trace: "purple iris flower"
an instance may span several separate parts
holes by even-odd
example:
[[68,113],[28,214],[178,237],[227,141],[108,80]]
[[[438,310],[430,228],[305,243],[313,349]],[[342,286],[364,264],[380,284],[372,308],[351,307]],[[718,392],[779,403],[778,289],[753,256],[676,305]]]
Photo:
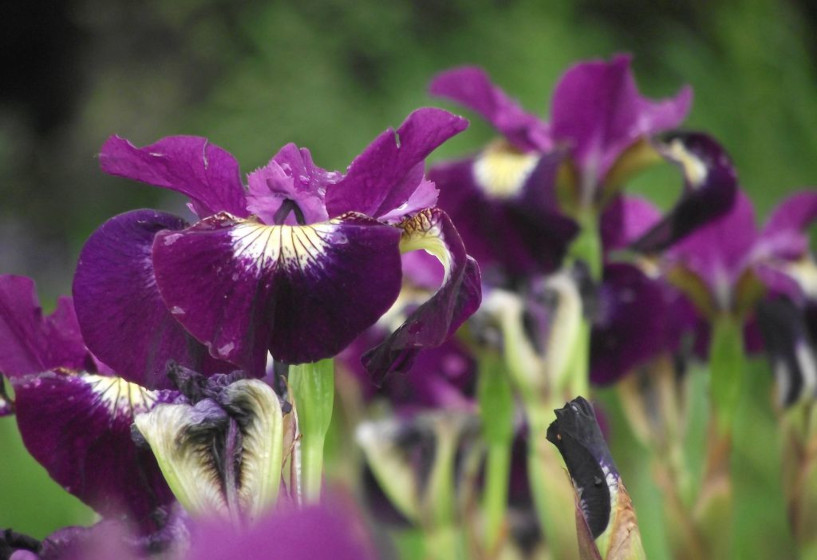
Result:
[[720,313],[749,314],[765,293],[784,295],[796,302],[804,303],[817,298],[817,266],[809,250],[807,228],[817,217],[817,192],[804,191],[787,198],[774,209],[763,228],[758,230],[751,201],[743,192],[739,193],[734,206],[729,213],[692,234],[668,251],[663,258],[668,276],[681,286],[694,302],[702,315],[711,318]]
[[[665,222],[640,243],[640,250],[662,249],[731,205],[735,188],[734,179],[716,172],[721,151],[701,140],[700,135],[673,137],[658,141],[657,134],[677,127],[687,114],[693,94],[688,86],[672,98],[654,101],[639,95],[627,56],[618,55],[611,62],[595,61],[581,63],[568,70],[554,89],[549,123],[526,111],[490,81],[484,70],[472,67],[454,69],[436,76],[430,87],[431,93],[452,99],[483,115],[503,136],[473,158],[434,167],[428,176],[442,187],[439,205],[451,214],[467,246],[489,276],[491,267],[499,267],[503,276],[553,271],[578,229],[573,220],[588,210],[600,213],[616,198],[624,181],[638,169],[657,158],[656,153],[684,167],[687,174],[686,190]],[[704,170],[693,177],[690,172]]]
[[[160,328],[176,332],[178,344],[187,336],[204,343],[212,359],[229,361],[255,376],[263,376],[268,351],[280,363],[310,362],[334,356],[383,315],[397,298],[401,282],[400,251],[424,249],[435,254],[445,265],[445,282],[429,301],[418,308],[394,334],[365,357],[369,368],[379,374],[408,365],[420,346],[440,345],[479,304],[479,273],[447,215],[436,207],[437,188],[423,176],[424,158],[442,142],[465,128],[466,120],[430,107],[413,112],[397,130],[386,130],[353,161],[345,174],[324,171],[313,163],[309,151],[288,144],[263,167],[249,174],[246,187],[242,184],[236,160],[224,150],[199,137],[170,137],[140,149],[118,137],[111,137],[102,148],[100,162],[104,171],[186,194],[199,221],[190,226],[173,216],[161,215],[136,227],[125,226],[115,245],[87,252],[89,274],[74,283],[75,297],[97,310],[126,309],[145,318],[123,326],[118,336],[136,338],[140,357],[162,352],[152,337]],[[137,220],[129,212],[102,226],[114,230]],[[139,273],[132,258],[120,269],[106,264],[128,253],[138,256]],[[101,346],[117,347],[107,329],[98,327]],[[125,269],[143,282],[120,282]]]
[[[525,289],[531,278],[557,269],[581,225],[599,219],[604,250],[628,249],[651,253],[664,249],[729,209],[738,185],[727,156],[717,143],[703,133],[662,134],[680,124],[689,110],[692,94],[688,86],[668,100],[649,100],[638,92],[628,56],[620,55],[609,61],[582,62],[567,71],[554,90],[549,123],[529,113],[496,86],[480,68],[466,67],[442,73],[431,83],[430,93],[448,97],[483,115],[503,136],[474,157],[434,167],[428,176],[442,187],[439,205],[451,215],[468,248],[481,265],[488,284]],[[592,311],[591,375],[595,382],[608,383],[677,339],[676,332],[668,332],[659,309],[668,310],[685,305],[679,297],[632,265],[606,263]],[[645,228],[622,213],[639,210],[622,203],[621,187],[634,172],[660,157],[680,167],[684,178],[683,193],[671,211]]]
[[0,371],[10,379],[15,395],[13,406],[18,426],[26,448],[58,483],[105,518],[122,522],[131,530],[148,540],[162,531],[169,523],[175,498],[164,479],[150,450],[136,446],[131,437],[131,425],[136,414],[153,409],[157,404],[175,402],[179,396],[178,392],[141,386],[116,376],[88,350],[80,334],[80,327],[70,298],[61,298],[51,316],[44,316],[37,300],[33,282],[25,277],[2,275],[0,279]]

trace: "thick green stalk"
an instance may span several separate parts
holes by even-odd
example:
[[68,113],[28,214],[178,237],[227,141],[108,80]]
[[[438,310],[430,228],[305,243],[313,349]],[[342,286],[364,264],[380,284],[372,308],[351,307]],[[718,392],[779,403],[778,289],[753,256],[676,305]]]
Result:
[[463,534],[456,521],[456,496],[454,482],[456,451],[461,428],[452,418],[441,418],[438,425],[436,450],[425,496],[426,501],[427,523],[424,527],[426,539],[426,551],[427,557],[441,560],[446,559],[457,560],[465,558]]
[[478,396],[482,421],[482,433],[487,445],[486,482],[483,506],[486,521],[485,530],[485,549],[491,552],[495,549],[502,534],[506,515],[513,430],[514,405],[508,376],[501,358],[498,354],[484,351],[480,357],[478,388]]
[[547,405],[533,406],[528,402],[529,435],[528,452],[528,473],[534,502],[550,555],[553,559],[578,560],[579,553],[575,518],[573,514],[575,507],[574,490],[563,461],[556,447],[549,443],[546,439],[547,428],[556,417],[552,410],[556,407]]
[[300,478],[302,484],[300,500],[304,503],[313,503],[319,501],[321,490],[323,466],[323,450],[333,411],[334,391],[334,363],[332,358],[318,362],[291,366],[289,374],[289,387],[296,408],[300,435],[300,451],[298,455]]
[[704,545],[709,557],[727,557],[729,553],[729,543],[734,522],[734,493],[731,473],[732,433],[741,391],[741,383],[745,362],[741,323],[732,316],[722,315],[713,320],[709,359],[710,371],[710,390],[713,412],[709,431],[706,464],[695,510],[696,523],[703,538]]

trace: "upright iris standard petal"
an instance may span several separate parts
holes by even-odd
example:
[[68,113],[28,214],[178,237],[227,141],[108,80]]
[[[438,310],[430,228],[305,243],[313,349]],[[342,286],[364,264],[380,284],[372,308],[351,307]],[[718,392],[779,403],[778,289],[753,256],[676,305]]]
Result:
[[193,339],[173,317],[159,294],[153,270],[152,249],[154,238],[159,231],[178,231],[188,226],[184,221],[174,216],[149,210],[139,210],[116,216],[101,226],[88,240],[82,250],[74,279],[74,299],[84,339],[98,357],[127,380],[152,388],[171,388],[171,381],[165,376],[168,359],[191,368],[205,370],[211,361],[205,347]]
[[[288,144],[281,149],[267,165],[249,174],[248,181],[247,208],[263,222],[269,224],[282,224],[295,225],[300,218],[301,223],[312,223],[326,221],[328,217],[324,198],[328,187],[340,179],[340,174],[323,170],[313,163],[310,152],[304,148],[299,149],[293,144]],[[286,202],[294,203],[297,212],[291,212],[285,221],[277,221],[277,215]]]
[[58,367],[78,369],[94,366],[93,360],[83,341],[72,302],[69,298],[59,298],[55,312],[45,318],[36,295],[34,283],[31,279],[22,276],[0,275],[0,372],[11,378],[22,375],[38,373]]
[[779,255],[799,257],[808,251],[808,236],[804,233],[805,229],[817,219],[817,192],[811,191],[800,192],[787,198],[774,209],[763,227],[761,235],[764,245],[770,245],[769,249]]
[[149,410],[158,403],[175,401],[179,394],[171,391],[150,391],[119,378],[80,373],[76,374],[57,370],[39,375],[15,378],[13,382],[16,396],[16,412],[19,429],[26,448],[60,485],[105,517],[122,518],[133,524],[141,534],[153,533],[162,528],[162,517],[174,499],[149,450],[138,448],[131,439],[131,426],[135,414]]
[[658,146],[659,151],[670,161],[678,165],[684,173],[685,185],[681,198],[667,215],[632,244],[633,249],[644,252],[653,252],[663,250],[682,239],[700,227],[726,214],[736,202],[738,187],[736,174],[728,155],[716,141],[707,135],[698,133],[686,133],[667,136]]
[[405,371],[411,364],[418,351],[423,347],[438,346],[448,339],[465,320],[477,310],[481,300],[481,285],[479,268],[475,260],[467,255],[464,246],[449,217],[439,208],[428,209],[401,223],[403,231],[400,250],[409,251],[422,249],[436,256],[443,265],[445,272],[442,286],[429,300],[415,310],[399,328],[382,343],[364,355],[364,364],[377,380],[393,371]]
[[551,132],[555,141],[570,144],[572,159],[594,185],[604,177],[621,154],[639,139],[676,127],[683,121],[691,106],[692,92],[689,87],[683,88],[675,97],[653,102],[639,94],[630,66],[630,56],[618,55],[609,63],[602,61],[583,62],[568,70],[556,86],[551,107]]
[[462,67],[446,71],[436,76],[429,85],[429,94],[449,98],[480,114],[511,142],[514,146],[523,151],[549,151],[553,146],[548,125],[538,117],[523,110],[520,105],[491,82],[486,72],[479,67]]
[[350,165],[347,174],[326,192],[326,207],[330,218],[352,211],[379,218],[402,207],[403,215],[411,214],[425,207],[432,206],[437,198],[424,200],[422,207],[408,208],[408,202],[422,184],[423,162],[428,155],[442,143],[467,127],[467,120],[439,109],[425,108],[413,112],[396,131],[389,129],[377,137]]
[[208,345],[212,355],[239,365],[250,372],[264,371],[267,348],[277,360],[287,363],[312,362],[335,355],[387,310],[399,293],[401,274],[399,248],[400,230],[364,216],[349,214],[326,222],[301,226],[269,226],[255,222],[237,220],[228,214],[218,214],[180,232],[163,232],[157,235],[153,251],[153,260],[158,287],[172,314],[195,337]]
[[99,158],[104,172],[180,192],[191,199],[194,211],[201,219],[224,210],[236,216],[247,217],[244,187],[241,182],[238,163],[233,156],[221,148],[209,142],[206,138],[190,136],[176,136],[164,138],[153,144],[139,149],[125,139],[112,135],[103,146]]

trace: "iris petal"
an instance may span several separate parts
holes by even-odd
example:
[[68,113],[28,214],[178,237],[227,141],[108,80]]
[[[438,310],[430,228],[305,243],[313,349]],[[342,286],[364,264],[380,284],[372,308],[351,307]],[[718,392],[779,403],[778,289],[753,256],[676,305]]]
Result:
[[93,365],[93,361],[82,339],[73,304],[69,298],[59,298],[55,311],[50,316],[44,317],[36,295],[34,281],[23,276],[0,275],[0,372],[11,378],[22,375],[39,373],[58,367],[77,369]]
[[172,360],[190,368],[209,372],[217,370],[229,371],[234,368],[226,364],[218,364],[208,356],[206,348],[191,337],[173,317],[160,296],[155,280],[152,259],[152,245],[157,232],[180,230],[188,225],[182,220],[172,215],[148,210],[140,210],[119,215],[106,222],[88,239],[81,253],[74,280],[74,299],[83,336],[96,355],[119,374],[130,381],[152,388],[171,388],[172,384],[165,374],[167,361]]
[[268,349],[279,362],[304,363],[334,356],[381,316],[396,299],[400,286],[399,230],[364,216],[350,214],[326,222],[302,226],[268,226],[255,222],[238,220],[227,214],[218,214],[180,232],[165,231],[157,235],[153,250],[153,259],[158,287],[168,307],[189,332],[208,346],[212,355],[239,365],[256,376],[263,376]]
[[557,141],[570,143],[574,160],[594,184],[598,184],[623,152],[641,137],[648,136],[676,127],[683,121],[691,106],[692,92],[687,86],[672,98],[654,101],[640,95],[631,69],[629,56],[619,54],[611,62],[595,61],[578,64],[566,72],[555,88],[551,110],[551,124],[553,137]]
[[326,192],[326,207],[331,218],[352,211],[379,218],[408,203],[418,187],[423,187],[423,163],[426,157],[443,142],[466,128],[467,120],[439,109],[425,108],[411,113],[397,131],[390,129],[380,135],[352,162],[346,175]]
[[445,271],[442,285],[432,297],[408,316],[407,320],[382,343],[365,354],[363,359],[366,367],[378,381],[392,371],[404,371],[409,368],[419,350],[424,347],[436,347],[445,342],[468,317],[478,308],[481,298],[481,285],[479,268],[475,260],[466,254],[462,241],[448,216],[438,208],[431,208],[400,224],[404,232],[400,250],[407,251],[422,249],[436,256],[443,265]]
[[194,212],[201,218],[211,215],[220,211],[226,211],[240,217],[247,216],[244,188],[241,182],[238,163],[232,155],[202,137],[186,136],[168,137],[148,146],[137,148],[125,139],[113,135],[103,145],[99,158],[102,170],[111,174],[180,192],[191,199]]
[[137,447],[131,437],[131,424],[136,413],[148,410],[158,403],[175,401],[179,394],[172,391],[150,391],[119,378],[80,373],[75,374],[57,371],[14,379],[17,421],[24,444],[32,455],[60,485],[105,517],[122,517],[134,524],[143,535],[153,533],[161,528],[158,513],[173,502],[174,498],[149,450]]
[[639,238],[632,243],[632,248],[638,251],[649,252],[661,251],[692,233],[698,228],[728,213],[736,202],[738,187],[735,171],[729,158],[721,146],[706,134],[688,133],[668,137],[659,148],[665,157],[682,168],[685,178],[685,186],[681,197],[669,213]]
[[519,104],[498,87],[492,84],[486,72],[478,67],[462,67],[446,71],[436,76],[429,85],[429,92],[433,95],[449,98],[480,114],[511,142],[517,148],[524,151],[548,151],[553,147],[548,125],[535,115],[525,112]]

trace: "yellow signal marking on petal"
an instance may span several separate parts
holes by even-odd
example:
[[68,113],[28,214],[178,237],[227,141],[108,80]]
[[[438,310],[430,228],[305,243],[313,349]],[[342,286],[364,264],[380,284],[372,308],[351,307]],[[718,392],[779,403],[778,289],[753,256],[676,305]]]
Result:
[[320,265],[319,258],[331,244],[342,244],[347,242],[345,236],[338,229],[338,221],[331,221],[301,226],[281,225],[267,225],[255,223],[244,223],[236,225],[230,234],[236,256],[252,263],[251,268],[259,271],[277,263],[286,267],[294,265],[302,269]]
[[473,169],[474,177],[477,184],[485,193],[497,198],[510,198],[518,193],[538,163],[540,156],[534,152],[524,153],[519,151],[502,139],[492,143],[479,155],[475,161]]
[[123,413],[130,415],[150,410],[156,402],[157,398],[156,393],[141,386],[118,377],[109,377],[89,374],[82,377],[89,384],[92,392],[99,397],[100,401],[107,405],[112,414]]
[[448,279],[451,267],[451,261],[450,254],[446,245],[442,238],[442,234],[439,225],[430,212],[424,211],[401,223],[403,231],[399,246],[401,253],[405,253],[418,250],[424,250],[438,259],[444,268],[444,281]]
[[706,179],[708,172],[706,165],[697,157],[692,153],[686,149],[683,143],[680,139],[675,139],[664,147],[663,151],[674,160],[681,164],[685,175],[690,183],[695,187],[701,186]]
[[817,263],[808,256],[798,260],[787,263],[784,267],[784,271],[789,275],[796,280],[800,287],[810,299],[817,298]]

